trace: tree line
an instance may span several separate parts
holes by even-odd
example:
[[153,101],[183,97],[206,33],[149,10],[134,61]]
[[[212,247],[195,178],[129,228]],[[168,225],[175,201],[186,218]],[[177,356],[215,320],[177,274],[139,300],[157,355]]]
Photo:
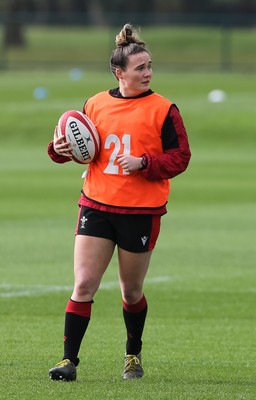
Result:
[[[131,1],[123,0],[0,0],[0,13],[5,16],[4,42],[6,46],[15,45],[22,46],[25,42],[22,28],[29,14],[35,22],[38,15],[38,21],[42,21],[42,15],[45,23],[60,21],[63,16],[69,16],[69,22],[71,21],[71,17],[74,13],[81,18],[86,17],[85,22],[93,25],[105,25],[114,22],[108,18],[111,14],[116,21],[122,16],[137,16],[144,22],[157,20],[161,22],[158,16],[165,15],[181,14],[192,15],[205,14],[212,15],[218,13],[231,15],[256,14],[256,0],[129,0]],[[150,14],[150,19],[146,19]]]
[[256,4],[255,0],[169,0],[90,0],[0,0],[0,11],[9,11],[48,12],[73,12],[77,13],[84,12],[136,12],[146,12],[159,13],[168,11],[173,12],[191,13],[192,12],[226,12],[249,13],[256,12]]

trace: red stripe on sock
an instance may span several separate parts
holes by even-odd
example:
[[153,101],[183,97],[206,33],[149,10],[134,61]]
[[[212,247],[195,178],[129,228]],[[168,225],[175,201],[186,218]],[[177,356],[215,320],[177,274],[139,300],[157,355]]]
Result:
[[77,302],[70,299],[67,304],[66,308],[66,312],[68,313],[72,313],[80,316],[90,318],[91,314],[91,312],[92,302]]
[[126,311],[132,313],[136,313],[140,312],[146,308],[147,306],[147,301],[144,295],[144,293],[141,299],[138,303],[134,304],[126,304],[124,300],[122,301],[123,307]]

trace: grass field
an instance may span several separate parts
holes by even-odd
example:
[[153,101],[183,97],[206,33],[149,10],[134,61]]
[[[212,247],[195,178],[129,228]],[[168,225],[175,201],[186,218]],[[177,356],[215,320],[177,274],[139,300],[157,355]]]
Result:
[[[240,28],[228,26],[224,27],[204,26],[170,26],[156,27],[139,25],[142,37],[148,45],[154,57],[154,63],[163,68],[176,71],[206,70],[217,71],[225,69],[231,71],[248,71],[255,72],[256,56],[254,51],[256,40],[254,28]],[[24,25],[24,35],[27,43],[23,48],[13,47],[1,49],[3,31],[0,24],[0,67],[5,65],[9,68],[48,66],[54,66],[58,67],[72,65],[92,70],[105,68],[114,45],[114,38],[122,25],[120,21],[120,27],[106,27],[102,28],[84,27],[69,27]]]
[[[162,229],[145,286],[145,292],[150,305],[144,337],[143,355],[145,375],[141,381],[127,382],[121,379],[125,338],[117,276],[117,265],[115,256],[95,298],[91,323],[81,350],[77,382],[68,384],[49,381],[48,370],[62,357],[62,345],[64,310],[72,287],[73,234],[76,222],[77,207],[76,202],[80,193],[82,167],[74,163],[67,165],[56,165],[46,156],[46,148],[60,114],[70,108],[81,108],[85,98],[102,89],[116,85],[110,73],[85,72],[80,81],[70,81],[68,70],[59,72],[1,72],[0,77],[0,174],[1,196],[0,219],[0,273],[0,363],[1,369],[0,398],[5,399],[109,399],[113,400],[152,399],[197,400],[254,400],[256,395],[255,308],[256,279],[255,274],[256,257],[255,240],[256,207],[255,162],[255,103],[256,79],[255,75],[181,74],[155,73],[152,88],[175,101],[179,107],[187,127],[193,154],[190,167],[185,174],[173,180],[167,216],[162,219]],[[207,94],[211,89],[223,89],[227,95],[226,102],[217,104],[208,103]],[[46,87],[48,96],[39,101],[32,96],[35,87]]]

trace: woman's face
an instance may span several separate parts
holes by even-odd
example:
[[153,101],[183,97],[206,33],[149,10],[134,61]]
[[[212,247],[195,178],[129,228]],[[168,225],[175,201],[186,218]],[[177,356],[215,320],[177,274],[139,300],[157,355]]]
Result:
[[116,74],[119,81],[120,89],[121,94],[125,97],[133,97],[145,92],[149,89],[152,76],[152,64],[150,56],[147,52],[141,52],[141,53],[130,55],[129,57],[127,66],[125,70],[117,69]]

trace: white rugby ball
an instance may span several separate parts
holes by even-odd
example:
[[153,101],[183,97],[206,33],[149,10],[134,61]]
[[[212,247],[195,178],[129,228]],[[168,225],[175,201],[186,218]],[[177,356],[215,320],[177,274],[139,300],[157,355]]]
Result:
[[77,162],[83,164],[88,164],[92,162],[97,156],[99,151],[100,145],[100,141],[98,132],[91,120],[83,113],[79,111],[74,110],[70,110],[63,113],[60,118],[58,122],[58,127],[57,131],[59,136],[63,135],[65,137],[65,141],[71,145],[72,159]]

